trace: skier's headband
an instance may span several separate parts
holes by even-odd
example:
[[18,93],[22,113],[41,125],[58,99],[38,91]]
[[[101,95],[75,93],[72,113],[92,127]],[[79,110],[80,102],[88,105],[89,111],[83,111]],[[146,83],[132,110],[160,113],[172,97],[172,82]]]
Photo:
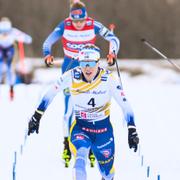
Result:
[[72,8],[70,12],[70,17],[73,21],[80,20],[84,20],[87,16],[87,12],[85,7],[81,8]]
[[80,62],[83,61],[99,61],[100,57],[100,49],[98,47],[94,46],[90,47],[85,47],[80,50],[79,53],[78,57]]

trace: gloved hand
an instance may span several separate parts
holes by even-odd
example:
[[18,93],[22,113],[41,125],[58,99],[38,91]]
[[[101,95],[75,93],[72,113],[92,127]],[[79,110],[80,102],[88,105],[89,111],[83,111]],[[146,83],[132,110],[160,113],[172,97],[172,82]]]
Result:
[[134,152],[136,152],[138,148],[139,139],[138,135],[136,131],[136,127],[134,126],[128,126],[128,142],[130,150],[132,147],[134,150]]
[[113,66],[114,65],[117,58],[116,54],[115,53],[111,53],[107,55],[107,61],[109,66]]
[[28,124],[28,136],[32,133],[36,132],[38,135],[39,131],[39,128],[40,120],[42,116],[42,114],[41,114],[36,111],[35,112],[31,118]]
[[47,55],[44,59],[45,63],[47,67],[51,67],[53,65],[54,57],[50,55]]

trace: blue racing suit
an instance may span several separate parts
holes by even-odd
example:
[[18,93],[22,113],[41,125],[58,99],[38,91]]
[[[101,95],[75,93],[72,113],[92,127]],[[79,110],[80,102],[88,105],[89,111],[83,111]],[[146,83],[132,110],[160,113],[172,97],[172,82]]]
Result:
[[67,86],[70,90],[73,103],[73,107],[75,116],[75,120],[71,126],[70,135],[70,147],[76,159],[74,167],[75,169],[75,178],[79,180],[86,180],[86,172],[85,168],[87,156],[90,148],[92,149],[94,153],[98,163],[100,171],[102,175],[106,180],[111,180],[114,175],[113,161],[114,163],[114,141],[113,130],[110,121],[110,106],[111,96],[115,99],[123,111],[124,117],[128,125],[135,126],[134,119],[134,115],[130,105],[118,81],[114,77],[111,72],[105,70],[99,67],[96,75],[91,83],[86,81],[83,75],[82,71],[80,67],[77,67],[63,74],[53,86],[47,92],[42,99],[38,107],[37,108],[37,112],[43,115],[43,114],[58,92],[67,88]]
[[[114,161],[114,152],[115,150],[113,130],[112,126],[110,122],[109,116],[103,120],[95,122],[88,122],[85,120],[80,120],[78,119],[73,123],[72,128],[70,139],[71,142],[75,148],[77,152],[83,147],[84,151],[85,151],[91,148],[97,160],[101,174],[105,177],[111,179],[114,175],[114,169],[113,165]],[[75,155],[78,156],[82,156],[81,158],[76,160],[75,168],[82,168],[81,170],[82,172],[86,172],[85,170],[85,166],[82,166],[84,160],[85,162],[87,157],[83,154],[88,154],[81,150],[81,154]],[[78,178],[78,174],[76,174],[77,180]]]

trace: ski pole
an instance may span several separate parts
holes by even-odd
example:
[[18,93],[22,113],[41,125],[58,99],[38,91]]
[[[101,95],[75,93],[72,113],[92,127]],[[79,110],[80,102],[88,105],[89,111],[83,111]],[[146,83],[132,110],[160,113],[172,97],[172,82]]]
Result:
[[[118,76],[119,82],[121,86],[122,90],[123,88],[121,77],[119,68],[117,60],[115,61],[116,67],[116,68]],[[110,31],[113,33],[114,33],[115,25],[114,24],[110,24],[109,27]],[[111,43],[110,43],[109,47],[109,51],[110,51]],[[115,53],[115,52],[114,51],[114,53]]]
[[149,42],[145,39],[143,38],[142,37],[141,41],[155,52],[161,56],[162,58],[163,56],[163,59],[167,60],[172,66],[173,64],[173,68],[174,66],[179,72],[180,70],[180,66],[179,66],[166,56],[156,48]]

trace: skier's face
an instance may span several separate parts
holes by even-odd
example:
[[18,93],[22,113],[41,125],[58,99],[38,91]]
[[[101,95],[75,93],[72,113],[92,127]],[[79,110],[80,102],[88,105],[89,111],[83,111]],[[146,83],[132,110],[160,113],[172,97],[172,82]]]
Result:
[[87,60],[87,64],[86,67],[84,63],[81,67],[81,63],[80,62],[80,66],[82,70],[84,76],[88,82],[91,82],[94,78],[96,75],[98,71],[98,69],[99,63],[96,61],[90,61],[88,62]]
[[78,30],[80,30],[84,28],[86,21],[85,19],[81,20],[73,20],[72,23],[74,27]]

